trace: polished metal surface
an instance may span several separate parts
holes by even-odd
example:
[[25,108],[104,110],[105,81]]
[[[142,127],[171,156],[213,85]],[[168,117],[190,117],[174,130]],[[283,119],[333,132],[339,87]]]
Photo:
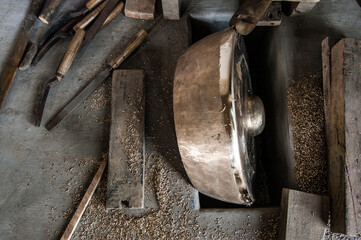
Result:
[[253,137],[263,130],[265,120],[263,105],[259,98],[252,96],[251,84],[248,69],[246,51],[242,37],[232,29],[227,29],[211,35],[192,45],[180,58],[177,65],[174,84],[174,114],[176,131],[179,149],[186,171],[193,185],[202,193],[217,199],[233,203],[251,205],[255,200],[252,184],[255,173],[255,163]]

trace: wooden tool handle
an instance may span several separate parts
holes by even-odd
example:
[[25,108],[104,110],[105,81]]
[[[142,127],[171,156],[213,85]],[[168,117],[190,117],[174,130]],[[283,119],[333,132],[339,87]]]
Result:
[[58,69],[57,74],[59,80],[66,75],[75,57],[83,39],[85,35],[85,31],[82,29],[78,29],[75,34],[61,63]]
[[76,31],[78,30],[76,29],[85,29],[99,14],[104,8],[105,6],[109,1],[110,0],[105,0],[104,2],[97,7],[87,15],[79,22],[72,28]]
[[57,10],[63,2],[63,0],[53,0],[48,3],[48,4],[42,11],[39,15],[38,18],[43,22],[47,24],[52,20],[52,18]]
[[79,222],[89,203],[100,181],[104,171],[107,164],[107,159],[103,160],[99,168],[90,184],[83,197],[78,207],[73,216],[66,229],[61,238],[61,240],[70,240],[72,235],[74,232]]
[[121,13],[124,7],[124,3],[122,2],[120,2],[113,10],[109,15],[102,25],[99,31],[100,31],[115,18],[115,17]]
[[119,55],[110,62],[109,64],[113,70],[114,69],[117,68],[136,48],[140,45],[147,36],[148,35],[146,31],[143,29],[141,29],[128,43],[124,48],[120,55]]
[[272,0],[243,0],[237,11],[234,14],[231,19],[229,23],[230,26],[235,28],[237,32],[243,35],[248,35],[255,27],[259,21],[262,17],[269,6],[271,4]]
[[25,55],[20,65],[19,66],[19,70],[25,70],[29,68],[38,50],[38,46],[36,44],[32,43],[31,42],[30,48],[29,46],[28,50]]
[[89,0],[86,4],[86,8],[89,10],[93,10],[96,6],[102,2],[104,0]]

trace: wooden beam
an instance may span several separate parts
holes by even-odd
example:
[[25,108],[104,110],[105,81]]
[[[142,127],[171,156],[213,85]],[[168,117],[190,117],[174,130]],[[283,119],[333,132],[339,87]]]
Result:
[[361,92],[361,40],[349,39],[342,39],[332,48],[331,55],[331,77],[330,128],[327,135],[330,139],[330,144],[328,147],[328,151],[330,174],[330,190],[332,206],[332,213],[331,230],[334,232],[345,233],[349,235],[356,235],[361,233],[361,164],[359,160],[361,153]]
[[138,209],[144,207],[144,170],[145,166],[144,153],[144,133],[145,129],[144,120],[144,110],[145,106],[144,89],[143,91],[145,74],[144,70],[118,70],[113,72],[112,89],[112,118],[110,134],[109,155],[108,178],[107,201],[106,205],[107,209],[121,208],[130,208]]
[[327,227],[329,208],[329,199],[328,197],[284,188],[282,192],[279,234],[279,239],[285,239],[289,240],[298,239],[323,239],[324,234]]
[[107,163],[107,159],[104,159],[101,164],[98,170],[88,188],[76,211],[73,216],[66,229],[61,238],[61,240],[69,240],[74,232],[80,220],[90,201],[100,181]]
[[177,20],[181,19],[180,18],[181,4],[181,0],[162,0],[162,6],[164,19]]
[[152,20],[154,19],[155,5],[156,0],[127,0],[125,4],[125,10],[124,8],[125,16],[129,17],[147,20]]

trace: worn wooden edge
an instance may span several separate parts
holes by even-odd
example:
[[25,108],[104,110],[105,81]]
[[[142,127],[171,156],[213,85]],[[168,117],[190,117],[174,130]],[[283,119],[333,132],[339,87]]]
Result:
[[308,239],[312,236],[315,239],[322,239],[326,230],[329,217],[329,198],[326,196],[309,193],[291,189],[283,188],[281,201],[280,220],[278,238],[283,240],[285,239],[289,240],[296,239]]
[[[123,209],[136,210],[144,208],[145,194],[145,104],[145,93],[144,89],[145,71],[142,69],[136,69],[134,70],[116,70],[113,72],[112,83],[112,116],[109,148],[108,183],[106,209]],[[133,139],[139,139],[139,145],[141,149],[137,149],[141,155],[141,162],[140,176],[131,171],[128,165],[129,157],[126,153],[126,149],[130,147],[125,144],[132,143]],[[139,126],[134,126],[137,132],[132,135],[127,136],[126,129],[130,126],[121,126],[134,117],[129,111],[133,111],[135,107],[139,112]],[[138,101],[136,92],[141,94],[140,105],[136,107]],[[125,128],[121,131],[126,135],[119,136],[119,132],[121,128]],[[122,143],[123,138],[128,139]]]
[[125,16],[132,18],[134,18],[146,20],[154,20],[155,10],[155,4],[156,0],[129,0],[127,1],[126,1],[124,10]]
[[361,200],[360,196],[361,192],[361,165],[359,160],[361,155],[361,123],[360,125],[361,114],[361,40],[358,40],[350,38],[344,38],[344,48],[343,57],[344,55],[343,69],[345,104],[345,188],[345,205],[346,217],[345,221],[346,225],[346,234],[350,236],[361,236]]
[[178,20],[180,19],[181,9],[181,0],[162,0],[162,7],[164,19],[173,20]]
[[78,224],[92,197],[100,181],[104,171],[107,164],[107,159],[104,159],[101,164],[93,179],[88,188],[77,209],[68,225],[61,238],[61,240],[67,240],[71,239],[72,235],[74,232]]
[[[330,129],[329,120],[330,122],[330,82],[331,78],[330,59],[331,55],[329,43],[329,39],[328,37],[323,40],[321,45],[322,49],[322,63],[323,83],[323,87],[324,107],[325,122],[326,130],[326,135],[329,133]],[[329,141],[329,137],[326,136],[327,140],[328,143]]]
[[21,28],[19,34],[16,39],[14,47],[13,47],[8,59],[5,64],[1,72],[0,79],[0,111],[1,111],[5,103],[6,98],[16,74],[16,72],[25,52],[28,42],[36,20],[36,16],[41,7],[42,0],[33,0],[21,25]]
[[345,201],[345,118],[344,85],[343,70],[344,54],[344,40],[340,40],[331,50],[331,74],[330,85],[329,124],[328,131],[326,134],[328,141],[328,155],[329,185],[329,189],[331,201],[331,231],[337,233],[346,233],[346,227],[345,216],[346,218]]
[[39,15],[38,17],[43,23],[48,24],[52,19],[55,14],[61,5],[63,4],[64,0],[51,0],[43,10],[42,8],[42,12]]
[[280,212],[280,220],[279,225],[278,238],[281,239],[286,239],[286,231],[288,219],[288,210],[287,212],[288,206],[288,197],[285,197],[289,195],[289,189],[285,188],[283,188],[282,191],[281,203]]

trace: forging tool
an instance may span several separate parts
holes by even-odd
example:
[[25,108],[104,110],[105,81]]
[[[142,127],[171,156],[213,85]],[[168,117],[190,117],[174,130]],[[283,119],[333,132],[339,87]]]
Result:
[[[40,126],[44,110],[47,97],[52,86],[59,82],[64,78],[70,67],[78,51],[86,33],[85,29],[99,13],[103,4],[107,4],[107,1],[94,10],[94,14],[91,13],[80,22],[70,31],[69,36],[75,33],[75,34],[63,59],[54,77],[45,82],[44,83],[40,92],[39,102],[36,109],[35,114],[35,125]],[[103,23],[100,29],[101,30],[121,12],[124,5],[121,1],[113,10],[106,19]]]
[[[85,6],[78,10],[73,12],[71,12],[65,15],[50,28],[45,34],[40,42],[38,47],[40,52],[44,45],[56,34],[61,35],[61,33],[64,33],[69,31],[70,30],[85,16],[99,5],[104,0],[89,0],[85,5]],[[37,53],[31,66],[35,66],[42,56],[40,57],[39,58]]]
[[123,49],[120,54],[111,61],[109,63],[106,69],[102,71],[79,92],[60,112],[52,119],[47,123],[46,127],[49,131],[68,116],[78,105],[82,102],[93,92],[111,75],[112,71],[118,67],[144,40],[148,34],[146,30],[142,29],[128,42],[128,43]]

